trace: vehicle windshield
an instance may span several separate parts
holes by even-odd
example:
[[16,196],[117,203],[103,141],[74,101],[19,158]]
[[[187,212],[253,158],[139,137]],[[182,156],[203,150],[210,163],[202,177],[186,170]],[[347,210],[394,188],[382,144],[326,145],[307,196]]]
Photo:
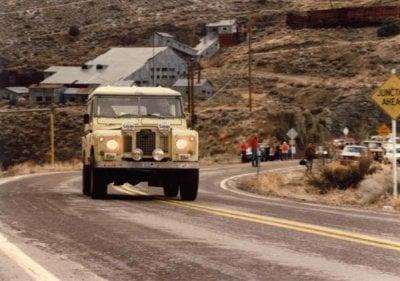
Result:
[[144,117],[167,118],[181,118],[183,117],[180,97],[148,96],[104,96],[96,98],[95,115],[97,117],[123,118],[132,117]]
[[365,151],[367,149],[363,147],[349,147],[347,148],[348,152],[355,153],[360,153]]

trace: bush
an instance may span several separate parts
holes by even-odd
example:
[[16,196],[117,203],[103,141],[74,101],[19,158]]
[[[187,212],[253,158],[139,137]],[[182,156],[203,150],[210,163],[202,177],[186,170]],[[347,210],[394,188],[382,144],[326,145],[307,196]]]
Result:
[[372,161],[369,157],[362,157],[358,162],[354,162],[347,165],[343,165],[338,163],[333,163],[323,166],[319,169],[318,173],[309,177],[308,182],[312,185],[320,189],[321,192],[325,192],[330,189],[335,188],[343,190],[348,188],[355,187],[364,179],[367,174],[369,174]]
[[397,22],[392,22],[384,23],[379,29],[378,27],[377,33],[378,37],[389,37],[394,36],[400,34],[400,22],[396,21]]
[[71,26],[69,29],[69,30],[68,34],[73,37],[76,37],[80,35],[80,32],[79,27],[75,26]]

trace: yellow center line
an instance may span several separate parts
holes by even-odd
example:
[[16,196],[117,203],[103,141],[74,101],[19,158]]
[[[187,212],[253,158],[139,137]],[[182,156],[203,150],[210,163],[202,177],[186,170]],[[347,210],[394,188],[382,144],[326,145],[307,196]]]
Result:
[[[273,217],[248,213],[237,211],[205,206],[199,204],[167,199],[160,196],[155,196],[154,198],[164,203],[171,205],[178,206],[215,215],[237,219],[244,221],[252,222],[272,226],[320,236],[362,244],[380,248],[388,249],[398,251],[400,251],[400,242],[393,241],[354,232],[347,231],[311,224]],[[125,186],[115,187],[114,188],[121,192],[133,195],[150,195],[141,191],[137,191]]]

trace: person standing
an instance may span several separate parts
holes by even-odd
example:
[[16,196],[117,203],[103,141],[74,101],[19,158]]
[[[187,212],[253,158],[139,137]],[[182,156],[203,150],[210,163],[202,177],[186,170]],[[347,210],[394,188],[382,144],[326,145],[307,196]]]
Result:
[[241,141],[243,142],[240,145],[241,161],[241,163],[245,163],[247,162],[246,155],[247,145],[245,141]]
[[281,157],[281,146],[278,141],[277,143],[276,141],[275,148],[275,160],[282,160]]
[[314,146],[313,143],[309,143],[306,148],[305,153],[305,154],[307,173],[312,173],[313,163],[313,161],[315,158],[316,151]]
[[250,144],[249,142],[252,152],[252,167],[258,167],[258,135],[256,134],[255,133],[251,139],[250,140]]
[[288,160],[289,158],[289,146],[285,140],[282,144],[282,156],[283,160]]

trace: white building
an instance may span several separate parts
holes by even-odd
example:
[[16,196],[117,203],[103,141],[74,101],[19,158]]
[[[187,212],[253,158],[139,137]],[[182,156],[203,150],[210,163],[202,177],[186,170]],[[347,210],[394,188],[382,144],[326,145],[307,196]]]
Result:
[[135,84],[138,86],[163,86],[170,87],[181,77],[185,77],[187,69],[186,62],[170,48],[166,47],[143,47],[141,48],[112,48],[105,53],[79,67],[51,67],[45,71],[46,79],[41,82],[41,84],[61,84],[67,87],[82,88],[95,88],[101,85],[131,85]]
[[[194,97],[197,98],[202,99],[206,99],[212,96],[214,91],[214,89],[213,85],[209,80],[205,79],[200,79],[200,81],[197,80],[199,79],[194,79]],[[181,93],[184,98],[187,98],[188,94],[188,80],[187,78],[185,79],[180,79],[173,85],[173,89]]]
[[161,32],[157,32],[152,36],[150,43],[157,47],[170,47],[186,56],[196,59],[209,59],[217,53],[220,48],[218,34],[207,34],[205,37],[201,38],[199,43],[194,47],[192,47],[179,41],[172,35],[168,33]]

